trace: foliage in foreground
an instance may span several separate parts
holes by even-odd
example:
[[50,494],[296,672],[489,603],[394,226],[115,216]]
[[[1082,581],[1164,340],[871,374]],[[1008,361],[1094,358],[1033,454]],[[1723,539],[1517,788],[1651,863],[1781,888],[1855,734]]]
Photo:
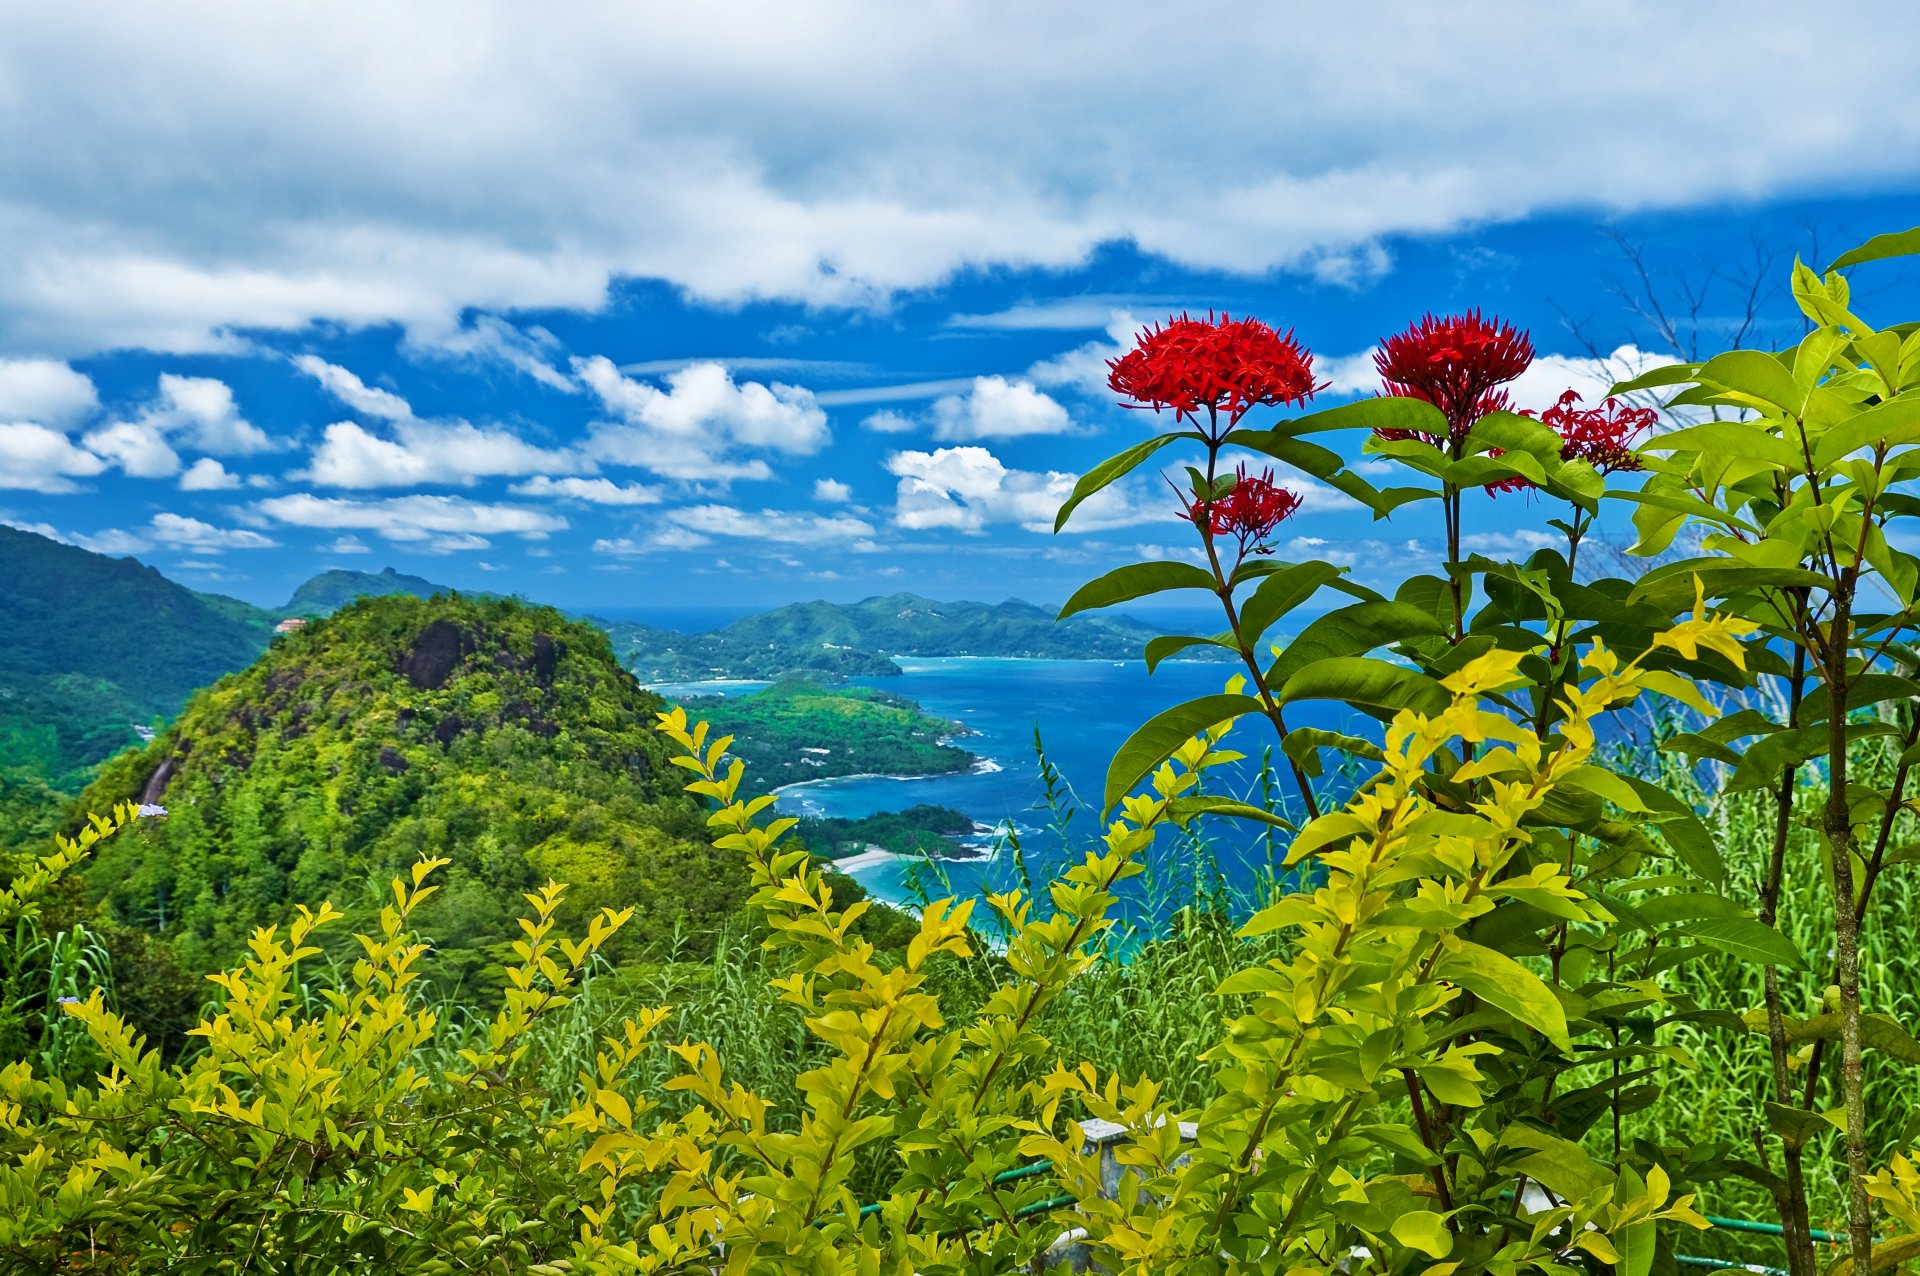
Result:
[[[1868,1051],[1895,1060],[1914,1047],[1861,960],[1878,882],[1915,857],[1906,776],[1919,759],[1911,630],[1920,563],[1896,547],[1920,465],[1920,331],[1872,328],[1853,314],[1845,278],[1797,269],[1794,290],[1813,331],[1783,356],[1738,351],[1642,379],[1711,418],[1631,447],[1651,414],[1618,403],[1516,416],[1501,390],[1532,360],[1525,335],[1475,314],[1423,321],[1382,347],[1383,398],[1247,430],[1246,414],[1312,396],[1310,355],[1253,320],[1172,320],[1114,365],[1114,388],[1176,425],[1083,477],[1060,518],[1168,445],[1201,452],[1183,503],[1207,566],[1162,561],[1119,568],[1076,594],[1070,612],[1190,587],[1217,595],[1228,629],[1149,645],[1150,663],[1195,644],[1229,651],[1246,669],[1224,692],[1159,714],[1119,748],[1107,781],[1105,835],[1040,896],[989,896],[1006,952],[979,964],[971,902],[934,901],[897,961],[862,936],[863,903],[844,904],[763,798],[741,798],[743,768],[704,726],[662,714],[721,849],[744,859],[778,973],[770,983],[815,1047],[791,1094],[746,1087],[710,1042],[674,1042],[671,1080],[643,1085],[666,1008],[638,1012],[607,1033],[567,1094],[555,1096],[530,1043],[630,913],[603,909],[579,941],[557,937],[558,886],[535,892],[497,1016],[458,1044],[417,996],[415,914],[433,890],[431,859],[399,881],[349,978],[333,988],[298,981],[332,910],[256,935],[248,966],[223,976],[200,1054],[173,1065],[144,1050],[99,993],[64,1007],[107,1062],[97,1085],[69,1085],[22,1062],[0,1072],[7,1252],[40,1269],[317,1270],[1000,1272],[1057,1262],[1063,1231],[1110,1271],[1566,1272],[1591,1259],[1636,1276],[1673,1265],[1700,1187],[1741,1179],[1772,1195],[1796,1274],[1814,1270],[1808,1171],[1836,1129],[1850,1271],[1886,1270],[1920,1249],[1920,1175],[1908,1154],[1871,1144]],[[1284,826],[1296,882],[1244,928],[1254,945],[1219,984],[1228,1017],[1181,1085],[1060,1052],[1049,1015],[1099,963],[1119,890],[1159,831],[1221,818]],[[1414,576],[1389,599],[1322,562],[1273,562],[1266,541],[1303,503],[1289,488],[1233,462],[1249,450],[1311,475],[1379,511],[1438,500],[1449,540],[1445,576]],[[1765,1128],[1676,1145],[1648,1120],[1683,1033],[1766,1042]],[[1693,729],[1667,742],[1705,792],[1673,792],[1609,765],[1596,746],[1604,717],[1653,694],[1688,707]],[[1565,544],[1518,563],[1463,553],[1471,498],[1523,491],[1566,503]],[[1270,725],[1295,773],[1298,820],[1221,797],[1207,783],[1239,719]],[[1629,581],[1580,577],[1578,553],[1605,498],[1634,502],[1643,552],[1660,552],[1689,526],[1692,557]],[[1733,876],[1709,814],[1746,793],[1769,805],[1775,830],[1751,882]],[[1305,436],[1344,428],[1416,478],[1378,489]],[[1115,1120],[1132,1135],[1119,1159],[1140,1189],[1109,1193],[1076,1121]],[[1762,1005],[1728,1004],[1682,969],[1711,959],[1758,969]],[[1289,728],[1288,709],[1334,699],[1380,720],[1374,736]],[[1785,910],[1822,910],[1834,937],[1831,983],[1780,920]],[[1351,599],[1262,651],[1275,623],[1325,588]],[[1370,771],[1340,803],[1314,782],[1329,751]],[[23,909],[83,848],[66,845],[0,903]],[[984,971],[983,997],[954,999],[942,970]],[[1842,260],[1920,251],[1919,231]]]

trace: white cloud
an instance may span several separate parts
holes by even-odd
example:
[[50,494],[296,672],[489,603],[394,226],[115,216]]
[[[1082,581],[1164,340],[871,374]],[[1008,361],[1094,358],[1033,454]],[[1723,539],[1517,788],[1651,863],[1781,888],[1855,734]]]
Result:
[[999,375],[976,378],[967,394],[942,397],[933,404],[934,437],[944,441],[968,441],[995,438],[1069,433],[1073,426],[1065,408],[1027,381],[1010,381]]
[[[1009,469],[989,450],[974,445],[925,451],[901,451],[887,458],[886,468],[898,478],[894,524],[908,530],[948,529],[974,533],[991,523],[1015,523],[1031,531],[1051,531],[1057,511],[1070,494],[1078,476],[1056,470],[1043,473]],[[1078,531],[1094,531],[1175,517],[1171,506],[1143,503],[1131,487],[1115,484],[1080,506],[1068,528]]]
[[815,481],[813,489],[814,500],[826,503],[841,504],[848,502],[852,496],[852,489],[846,482],[824,477]]
[[320,497],[307,492],[261,500],[253,509],[261,516],[283,524],[313,528],[372,531],[392,541],[425,542],[433,535],[481,535],[514,534],[537,540],[569,526],[564,517],[521,506],[476,502],[446,495],[416,495],[368,500]]
[[352,420],[328,424],[303,476],[325,486],[363,489],[436,483],[469,486],[481,478],[575,471],[586,466],[583,459],[568,451],[538,448],[507,430],[477,427],[464,421],[423,421],[410,417],[393,423],[394,439],[381,438]]
[[169,512],[162,512],[153,516],[147,529],[152,539],[167,546],[199,552],[216,553],[229,548],[250,549],[275,547],[278,543],[258,532],[245,529],[220,528],[198,519]]
[[117,421],[90,432],[83,439],[87,448],[118,465],[128,476],[146,478],[168,478],[181,470],[181,462],[160,429],[146,423],[134,421]]
[[72,543],[96,553],[115,556],[129,555],[143,552],[152,548],[152,542],[139,534],[116,528],[108,528],[92,534],[73,533],[67,539]]
[[850,541],[873,536],[875,529],[865,521],[849,515],[827,516],[768,509],[749,511],[725,505],[710,504],[675,511],[671,516],[676,526],[701,535],[750,539],[765,542],[799,545],[824,545]]
[[1109,362],[1133,347],[1144,326],[1130,310],[1109,310],[1105,323],[1107,340],[1090,342],[1055,357],[1035,363],[1028,371],[1027,377],[1040,386],[1072,388],[1092,399],[1113,402],[1115,397],[1108,386]]
[[636,484],[618,484],[606,478],[554,477],[540,475],[514,485],[509,490],[515,495],[540,498],[560,498],[613,506],[654,505],[665,499],[661,487]]
[[[1506,388],[1515,409],[1539,410],[1552,406],[1566,389],[1576,389],[1589,407],[1603,401],[1611,384],[1678,361],[1671,357],[1641,350],[1632,345],[1622,345],[1604,358],[1540,353],[1526,371]],[[1371,395],[1381,389],[1381,379],[1374,363],[1374,348],[1352,354],[1315,359],[1314,372],[1319,379],[1330,383],[1322,396],[1330,398]]]
[[487,549],[491,547],[491,541],[484,537],[469,533],[454,533],[435,537],[420,546],[423,552],[438,554],[446,554]]
[[292,361],[296,368],[317,380],[327,392],[352,409],[365,415],[396,421],[408,419],[413,415],[411,407],[404,398],[387,390],[368,386],[352,371],[314,356],[302,354],[294,357]]
[[890,409],[885,409],[872,413],[861,421],[861,427],[869,431],[885,434],[895,434],[912,432],[919,428],[911,418]]
[[62,432],[33,423],[0,423],[0,488],[21,489],[53,494],[77,490],[73,479],[94,477],[106,469],[106,462],[92,452],[77,446]]
[[275,447],[270,437],[240,416],[231,388],[219,379],[162,374],[159,378],[159,399],[142,418],[142,422],[179,438],[184,444],[200,451],[221,455],[258,453]]
[[[620,3],[253,7],[229,0],[31,6],[10,20],[0,73],[38,123],[9,137],[7,202],[0,212],[0,345],[57,354],[130,346],[178,350],[230,349],[244,328],[298,330],[317,320],[451,330],[467,312],[605,307],[615,278],[658,278],[700,299],[866,305],[971,268],[1071,268],[1100,244],[1126,241],[1190,267],[1260,274],[1277,267],[1339,280],[1365,273],[1379,241],[1563,209],[1675,207],[1812,190],[1871,190],[1912,178],[1917,135],[1920,91],[1905,55],[1916,30],[1910,6],[1870,0],[1855,22],[1879,37],[1852,53],[1846,96],[1753,95],[1750,85],[1820,82],[1826,51],[1722,2],[1663,11],[1660,40],[1601,0],[1531,10],[1390,0],[1356,23],[1345,6],[1115,6],[1092,23],[1078,6],[1031,6],[1000,22],[967,5],[902,10],[875,0],[757,10],[750,22],[712,5],[661,11]],[[104,166],[75,161],[100,154],[141,160]]]
[[59,427],[67,427],[91,414],[98,406],[97,390],[90,378],[61,361],[42,358],[0,358],[0,419],[29,421]]
[[198,460],[181,475],[178,486],[183,491],[229,490],[241,486],[241,477],[227,471],[219,460],[209,457],[204,457]]
[[560,342],[548,330],[536,326],[523,330],[495,316],[479,313],[457,327],[427,322],[409,327],[403,346],[408,353],[425,357],[502,365],[556,390],[575,393],[580,387],[549,361],[560,349]]
[[692,549],[711,544],[711,538],[682,527],[671,526],[653,530],[641,536],[597,539],[592,546],[594,552],[622,558],[640,556],[656,552]]
[[588,453],[600,461],[639,468],[670,478],[724,482],[739,478],[771,478],[771,467],[752,451],[804,456],[817,452],[829,439],[826,415],[807,388],[777,383],[735,382],[726,367],[714,362],[693,364],[666,375],[667,389],[625,377],[609,359],[599,356],[572,361],[573,371],[619,421],[597,425],[587,444]]
[[350,534],[341,536],[318,549],[321,554],[354,555],[370,553],[371,548],[355,536]]
[[1461,538],[1462,546],[1466,551],[1515,557],[1522,557],[1538,549],[1549,547],[1566,547],[1565,535],[1526,528],[1519,528],[1510,531],[1467,534]]

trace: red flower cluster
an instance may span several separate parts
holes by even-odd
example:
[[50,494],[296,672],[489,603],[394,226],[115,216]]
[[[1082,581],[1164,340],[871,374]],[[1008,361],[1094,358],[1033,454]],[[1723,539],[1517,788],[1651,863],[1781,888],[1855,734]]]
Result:
[[1383,342],[1373,358],[1387,394],[1422,399],[1438,408],[1448,422],[1449,440],[1403,430],[1376,430],[1380,437],[1390,439],[1420,438],[1436,446],[1461,440],[1479,417],[1508,406],[1507,395],[1497,387],[1518,377],[1532,363],[1534,352],[1528,334],[1496,319],[1484,319],[1476,309],[1464,314],[1437,319],[1430,314],[1404,332]]
[[1195,420],[1204,409],[1212,420],[1224,414],[1229,430],[1253,407],[1303,402],[1315,392],[1310,353],[1299,346],[1290,332],[1283,336],[1256,319],[1233,320],[1224,313],[1216,320],[1210,311],[1205,321],[1183,315],[1142,332],[1135,349],[1110,362],[1109,388],[1130,402],[1124,406],[1172,410],[1178,418]]
[[1303,501],[1298,494],[1274,483],[1271,468],[1261,475],[1248,475],[1245,465],[1240,465],[1233,487],[1216,501],[1194,500],[1183,512],[1183,517],[1207,528],[1213,537],[1234,537],[1243,556],[1250,547],[1257,553],[1271,553],[1261,542],[1298,509]]
[[[1561,458],[1586,461],[1602,473],[1642,470],[1644,464],[1633,450],[1633,440],[1657,421],[1656,409],[1629,407],[1610,397],[1599,408],[1577,409],[1582,397],[1571,388],[1562,394],[1555,405],[1539,413],[1537,420],[1555,431],[1562,439]],[[1516,476],[1487,485],[1490,492],[1517,491],[1533,486],[1529,480]],[[1534,416],[1533,411],[1524,411],[1522,415]]]

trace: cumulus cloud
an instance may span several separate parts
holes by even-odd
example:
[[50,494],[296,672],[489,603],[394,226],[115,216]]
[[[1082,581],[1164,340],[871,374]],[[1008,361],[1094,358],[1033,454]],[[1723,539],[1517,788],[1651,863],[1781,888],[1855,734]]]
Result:
[[[1051,531],[1056,513],[1071,492],[1078,476],[1063,471],[1033,472],[1007,468],[991,451],[973,445],[931,451],[901,451],[887,458],[886,468],[898,478],[893,522],[904,530],[954,530],[974,533],[993,523],[1013,523],[1032,531]],[[1172,517],[1167,508],[1142,502],[1131,487],[1115,484],[1081,506],[1068,526],[1075,531],[1095,531]]]
[[918,428],[912,418],[891,409],[882,409],[867,416],[861,422],[861,427],[869,431],[886,434],[909,433]]
[[353,555],[370,553],[372,548],[355,536],[348,534],[339,537],[325,545],[318,548],[322,554]]
[[735,382],[726,367],[714,361],[692,364],[667,374],[665,389],[625,376],[608,358],[597,356],[572,361],[573,370],[616,420],[595,427],[585,448],[598,461],[647,469],[666,478],[724,482],[735,479],[771,477],[772,469],[756,452],[796,456],[816,453],[829,439],[826,415],[807,388],[779,383]]
[[427,542],[435,534],[448,536],[512,534],[535,540],[569,527],[565,517],[522,506],[471,501],[452,496],[423,494],[368,500],[322,497],[309,493],[298,493],[259,501],[253,508],[260,517],[286,525],[333,530],[371,531],[387,539],[402,542]]
[[241,477],[226,470],[220,461],[211,457],[203,457],[190,466],[180,477],[178,485],[181,491],[202,491],[229,490],[241,486]]
[[994,375],[976,378],[967,394],[945,396],[933,404],[934,437],[943,441],[964,441],[1032,435],[1062,434],[1072,430],[1072,421],[1064,407],[1026,381]]
[[1109,362],[1133,347],[1144,326],[1130,309],[1109,310],[1105,323],[1106,340],[1089,342],[1057,356],[1037,362],[1028,370],[1027,377],[1037,385],[1070,388],[1090,398],[1112,402],[1114,397],[1108,386]]
[[813,488],[814,499],[823,503],[840,504],[848,502],[852,496],[852,489],[847,483],[826,477],[815,480]]
[[91,414],[98,406],[98,395],[92,380],[60,360],[42,358],[0,358],[0,420],[21,420],[65,428]]
[[106,462],[98,455],[74,444],[64,433],[36,423],[0,423],[0,488],[20,489],[52,494],[77,491],[76,479],[93,477],[107,468]]
[[153,516],[147,529],[153,540],[170,547],[205,553],[217,553],[226,549],[255,549],[276,547],[278,543],[258,532],[242,528],[221,528],[196,518],[163,511]]
[[514,495],[544,498],[570,499],[595,504],[617,506],[654,505],[664,500],[664,492],[660,487],[638,484],[619,484],[605,478],[555,477],[540,475],[514,485],[509,489]]
[[327,486],[359,489],[418,485],[429,483],[469,486],[483,478],[578,470],[586,463],[572,451],[540,448],[503,429],[477,427],[464,421],[432,422],[410,418],[394,423],[394,438],[383,438],[350,420],[327,425],[303,475],[310,481]]
[[130,477],[151,478],[169,477],[181,471],[180,459],[160,429],[140,421],[117,421],[90,432],[83,438],[86,448],[117,465]]

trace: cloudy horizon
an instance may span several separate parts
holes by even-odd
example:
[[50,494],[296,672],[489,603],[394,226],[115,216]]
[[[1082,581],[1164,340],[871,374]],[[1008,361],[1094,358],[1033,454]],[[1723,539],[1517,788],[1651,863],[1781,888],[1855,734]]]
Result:
[[[1426,311],[1479,306],[1529,328],[1542,357],[1515,391],[1522,406],[1544,406],[1569,386],[1595,398],[1623,370],[1734,339],[1765,345],[1798,332],[1781,280],[1794,254],[1828,260],[1862,238],[1920,223],[1920,87],[1900,54],[1920,28],[1909,8],[1871,4],[1856,20],[1891,36],[1849,54],[1841,92],[1830,48],[1791,37],[1754,4],[1383,5],[1364,23],[1346,6],[943,5],[521,6],[491,3],[262,7],[208,3],[10,8],[0,15],[0,80],[14,121],[0,148],[0,521],[154,564],[187,584],[269,603],[324,566],[396,569],[572,606],[850,599],[906,585],[939,597],[1060,599],[1083,577],[1132,559],[1186,552],[1165,488],[1149,475],[1115,489],[1055,537],[1050,515],[1079,471],[1140,437],[1141,422],[1104,391],[1105,365],[1142,325],[1184,310],[1254,313],[1313,348],[1326,402],[1369,392],[1372,344]],[[1334,493],[1303,482],[1297,538],[1359,570],[1433,557],[1432,530],[1415,515],[1380,526]],[[1516,535],[1513,497],[1484,534]]]

